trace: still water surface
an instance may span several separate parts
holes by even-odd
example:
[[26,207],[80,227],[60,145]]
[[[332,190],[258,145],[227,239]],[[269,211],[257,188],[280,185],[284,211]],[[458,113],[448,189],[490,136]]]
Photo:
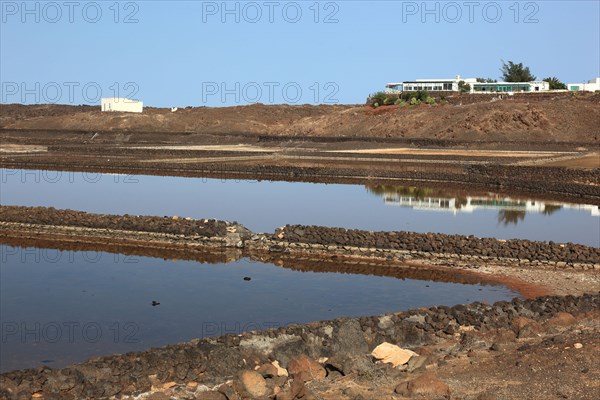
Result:
[[[23,248],[0,245],[0,318],[2,326],[0,369],[4,371],[42,365],[57,367],[84,360],[92,356],[141,350],[196,338],[335,318],[379,314],[424,306],[447,305],[477,301],[493,302],[510,299],[519,295],[504,286],[454,283],[353,274],[313,272],[302,272],[244,259],[226,264],[204,264],[193,261],[172,260],[89,251],[62,251],[51,249]],[[160,305],[152,306],[152,301],[158,301]]]
[[545,200],[511,198],[490,193],[485,195],[464,193],[457,194],[432,188],[396,187],[367,187],[359,185],[324,184],[213,179],[46,171],[1,169],[0,203],[4,205],[49,206],[101,213],[141,215],[174,215],[196,218],[214,218],[240,222],[255,232],[272,232],[278,227],[288,224],[318,225],[373,230],[429,232],[471,235],[504,239],[514,238],[578,243],[600,247],[600,213],[598,206],[565,203]]
[[[505,287],[337,273],[302,272],[244,259],[227,264],[207,264],[96,252],[20,248],[0,245],[0,318],[2,325],[0,371],[44,365],[57,367],[98,355],[135,351],[205,336],[267,328],[345,316],[371,315],[424,306],[508,299],[518,295]],[[240,222],[256,232],[270,232],[287,223],[309,224],[373,230],[400,230],[474,235],[486,237],[550,240],[600,246],[600,220],[597,206],[512,198],[493,194],[455,193],[433,188],[398,187],[251,181],[1,169],[0,201],[1,205],[46,206],[100,213],[143,215],[174,215],[197,218],[214,218]]]

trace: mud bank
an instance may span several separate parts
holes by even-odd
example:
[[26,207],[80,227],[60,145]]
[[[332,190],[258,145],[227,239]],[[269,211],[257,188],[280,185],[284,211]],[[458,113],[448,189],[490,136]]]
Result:
[[[483,333],[501,329],[512,332],[513,337],[527,337],[535,332],[535,327],[553,320],[562,313],[569,313],[575,316],[592,312],[600,308],[600,293],[579,296],[545,297],[524,301],[516,299],[510,302],[499,302],[492,305],[476,303],[451,307],[436,307],[363,318],[344,318],[259,332],[254,332],[210,338],[134,353],[92,359],[84,363],[57,370],[42,368],[10,372],[0,375],[0,396],[9,399],[28,398],[34,394],[38,397],[67,399],[121,397],[137,395],[148,392],[157,387],[171,387],[193,382],[197,391],[206,392],[209,388],[218,389],[223,397],[204,397],[230,399],[249,396],[234,380],[243,370],[253,370],[257,367],[277,361],[281,367],[293,370],[291,360],[299,356],[308,356],[315,360],[322,360],[323,375],[349,375],[355,372],[373,376],[395,371],[387,364],[375,364],[369,353],[378,345],[384,342],[394,343],[413,350],[459,336],[462,342],[473,344],[477,341],[477,332]],[[277,387],[285,385],[286,377],[271,382]],[[275,398],[271,396],[250,396],[249,398]],[[279,377],[276,371],[270,378]],[[421,367],[426,360],[421,359]]]

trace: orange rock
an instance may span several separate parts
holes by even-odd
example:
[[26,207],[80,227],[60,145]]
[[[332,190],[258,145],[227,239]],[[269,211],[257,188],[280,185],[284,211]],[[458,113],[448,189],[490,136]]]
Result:
[[271,378],[277,376],[278,376],[278,370],[274,365],[270,364],[263,364],[256,369],[256,371],[266,378]]
[[259,397],[266,396],[269,392],[267,385],[265,380],[261,374],[255,371],[246,370],[240,374],[239,379],[244,389],[253,397]]
[[565,327],[570,326],[576,323],[576,318],[572,314],[565,312],[560,312],[546,322],[547,325],[551,327]]
[[448,385],[442,381],[433,373],[426,373],[409,382],[404,382],[398,385],[395,390],[396,393],[406,397],[428,399],[428,400],[441,399],[450,399],[450,390]]
[[289,374],[293,377],[300,376],[300,374],[304,373],[302,377],[305,380],[321,380],[325,378],[326,374],[326,369],[316,361],[309,357],[305,355],[300,355],[290,360],[288,364],[288,370]]
[[165,389],[169,389],[173,387],[177,386],[177,383],[172,381],[171,382],[167,382],[163,384],[163,388]]
[[194,391],[198,388],[199,384],[197,382],[191,381],[186,384],[187,389]]

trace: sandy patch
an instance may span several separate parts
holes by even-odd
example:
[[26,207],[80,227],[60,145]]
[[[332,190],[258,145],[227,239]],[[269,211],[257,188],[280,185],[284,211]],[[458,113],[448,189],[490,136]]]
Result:
[[250,152],[266,152],[281,151],[281,149],[275,148],[265,148],[257,146],[247,145],[193,145],[189,146],[181,145],[174,146],[147,146],[131,147],[137,149],[153,149],[176,150],[193,150],[216,151],[227,151]]
[[430,155],[453,156],[495,157],[543,157],[556,156],[562,154],[573,154],[568,152],[556,152],[534,151],[492,151],[470,150],[429,149],[397,148],[384,148],[380,149],[367,149],[345,150],[336,150],[331,152],[361,153],[362,154],[399,154]]
[[140,162],[149,163],[201,163],[224,162],[244,161],[259,160],[263,160],[273,158],[269,156],[265,157],[257,156],[237,156],[235,157],[206,157],[184,158],[151,159],[145,160],[140,160]]
[[2,144],[0,147],[0,153],[28,153],[47,152],[47,146],[32,145],[10,144]]
[[540,165],[561,167],[576,168],[590,168],[588,169],[596,168],[600,168],[600,153],[594,153],[581,157],[561,160],[546,162],[548,163],[541,163]]

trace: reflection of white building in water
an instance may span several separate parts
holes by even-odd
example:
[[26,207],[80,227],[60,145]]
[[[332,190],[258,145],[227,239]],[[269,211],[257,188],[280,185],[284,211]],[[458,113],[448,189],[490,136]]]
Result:
[[393,205],[412,208],[416,210],[436,211],[458,213],[471,213],[478,209],[486,209],[516,211],[523,211],[529,213],[543,213],[547,208],[558,207],[562,209],[568,209],[589,210],[592,216],[600,216],[600,206],[581,204],[559,203],[546,203],[542,201],[532,200],[521,200],[505,198],[467,197],[461,202],[456,198],[426,197],[418,198],[392,193],[386,193],[383,197],[386,205]]

